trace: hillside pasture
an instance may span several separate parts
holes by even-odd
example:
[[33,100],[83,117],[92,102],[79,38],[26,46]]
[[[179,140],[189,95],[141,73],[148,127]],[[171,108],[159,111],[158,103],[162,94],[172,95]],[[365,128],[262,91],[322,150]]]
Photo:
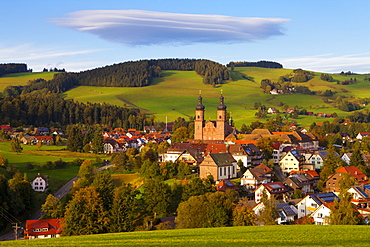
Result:
[[196,229],[164,230],[133,232],[80,236],[66,237],[47,239],[26,240],[2,242],[1,246],[39,246],[42,241],[42,246],[244,246],[347,246],[367,246],[369,239],[368,230],[368,226],[327,226],[301,225],[281,226],[257,226],[235,227],[210,228]]
[[[236,127],[240,127],[243,123],[249,124],[257,119],[255,115],[254,102],[260,102],[268,107],[277,107],[280,111],[284,110],[277,104],[281,102],[292,107],[299,106],[315,113],[336,113],[340,116],[345,116],[349,114],[338,109],[329,104],[324,102],[322,96],[295,94],[289,95],[273,95],[264,93],[260,87],[260,81],[267,78],[276,81],[280,76],[292,73],[292,69],[271,69],[251,67],[237,67],[234,71],[230,71],[233,81],[224,81],[224,84],[213,87],[202,83],[202,78],[193,71],[172,71],[168,70],[162,71],[162,77],[154,79],[152,85],[144,87],[118,88],[87,87],[85,86],[77,87],[65,93],[66,99],[73,99],[81,102],[108,103],[128,107],[139,107],[149,114],[155,115],[156,119],[164,122],[167,116],[168,122],[174,121],[178,117],[182,117],[188,120],[195,115],[195,108],[200,90],[205,108],[205,120],[214,120],[221,90],[225,98],[225,103]],[[298,84],[302,86],[307,86],[314,91],[324,91],[328,89],[349,96],[360,97],[367,97],[366,87],[369,83],[363,81],[365,75],[356,75],[358,83],[350,85],[338,85],[334,82],[327,82],[320,79],[321,73],[315,72],[315,76],[308,82]],[[300,116],[297,121],[305,125],[309,125],[312,117]],[[342,80],[351,79],[347,76],[333,75],[334,79]],[[325,121],[331,119],[321,119]]]
[[[66,162],[70,162],[78,158],[83,160],[88,159],[94,163],[96,159],[97,155],[93,154],[80,153],[72,152],[65,150],[65,146],[42,146],[40,152],[35,145],[22,145],[23,151],[20,153],[15,153],[10,151],[10,142],[0,142],[0,155],[1,155],[8,160],[8,166],[12,166],[21,173],[26,173],[29,180],[33,179],[38,173],[48,175],[50,180],[50,188],[53,192],[72,178],[76,176],[79,170],[79,166],[73,165],[68,165],[61,169],[43,169],[36,167],[49,161],[53,162],[61,159]],[[26,168],[28,163],[31,163],[35,168],[30,170]],[[104,159],[106,156],[98,156]]]
[[0,77],[0,92],[3,92],[6,87],[9,86],[22,86],[27,85],[28,81],[37,79],[41,78],[46,80],[50,80],[53,79],[54,75],[55,74],[59,72],[27,72],[25,73],[20,73],[8,74]]

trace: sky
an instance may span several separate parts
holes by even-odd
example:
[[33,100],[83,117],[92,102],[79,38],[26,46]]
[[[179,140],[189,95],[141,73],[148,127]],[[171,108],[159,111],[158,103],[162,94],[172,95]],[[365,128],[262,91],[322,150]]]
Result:
[[279,62],[286,68],[293,69],[300,68],[319,72],[336,73],[343,71],[351,71],[357,73],[370,73],[370,1],[366,0],[347,1],[343,0],[312,0],[308,1],[286,0],[236,0],[232,1],[208,0],[190,0],[184,1],[170,0],[72,0],[55,1],[45,0],[18,0],[16,1],[3,1],[0,10],[0,63],[25,63],[34,71],[40,71],[44,68],[64,68],[68,71],[82,71],[128,61],[147,59],[174,58],[184,58],[207,59],[224,64],[234,61],[245,61],[254,62],[262,60]]

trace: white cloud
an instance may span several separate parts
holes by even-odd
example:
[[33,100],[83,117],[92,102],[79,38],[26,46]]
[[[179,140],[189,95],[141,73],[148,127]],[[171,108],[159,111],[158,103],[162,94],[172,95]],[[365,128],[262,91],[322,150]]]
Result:
[[278,18],[234,17],[230,16],[169,13],[138,10],[86,10],[69,13],[67,17],[55,18],[51,20],[58,25],[64,27],[72,28],[79,31],[91,33],[96,35],[103,39],[128,45],[138,45],[171,44],[216,43],[234,43],[252,41],[268,38],[275,35],[282,35],[282,25],[289,21],[288,19]]
[[0,44],[0,59],[1,63],[25,63],[31,68],[35,71],[39,71],[45,68],[53,68],[55,67],[60,68],[64,67],[70,71],[71,70],[75,71],[82,70],[87,66],[91,67],[100,63],[90,61],[84,62],[76,62],[75,60],[85,55],[97,52],[102,50],[95,49],[97,50],[90,49],[86,50],[68,50],[42,47],[44,48],[38,48],[31,44],[25,44],[17,46],[5,46]]
[[292,58],[287,58],[277,59],[284,67],[289,68],[300,68],[320,72],[334,73],[338,73],[342,71],[350,71],[358,73],[370,73],[370,52],[366,53],[359,54],[343,55],[337,56],[334,54],[325,54],[312,56]]

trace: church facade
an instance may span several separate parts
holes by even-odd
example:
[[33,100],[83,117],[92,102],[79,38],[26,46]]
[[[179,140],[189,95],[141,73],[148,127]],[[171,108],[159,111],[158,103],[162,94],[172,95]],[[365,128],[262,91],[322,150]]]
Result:
[[224,140],[232,131],[232,127],[228,124],[227,119],[227,115],[226,106],[224,103],[224,98],[221,93],[220,99],[220,103],[217,107],[217,117],[216,121],[205,121],[204,116],[205,111],[205,107],[202,103],[202,97],[203,96],[199,95],[198,100],[198,104],[196,107],[196,116],[194,122],[195,122],[194,127],[195,128],[194,137],[195,140],[200,140],[204,141],[211,140]]

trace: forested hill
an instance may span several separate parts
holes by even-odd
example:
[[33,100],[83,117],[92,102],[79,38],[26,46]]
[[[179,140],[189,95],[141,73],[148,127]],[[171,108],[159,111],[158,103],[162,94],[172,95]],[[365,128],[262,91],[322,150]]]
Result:
[[11,63],[7,63],[9,64],[0,64],[0,76],[7,74],[16,73],[28,72],[27,67],[27,65],[25,64]]
[[254,67],[271,68],[283,68],[283,65],[279,63],[270,61],[260,61],[256,62],[229,62],[231,63],[227,64],[227,67],[232,67],[230,68],[237,67]]
[[209,60],[185,59],[161,59],[157,60],[143,60],[131,62],[127,62],[94,69],[77,73],[57,73],[52,80],[46,81],[42,79],[38,79],[30,82],[28,86],[13,86],[7,87],[4,91],[4,95],[15,96],[46,88],[51,92],[56,93],[62,93],[67,91],[75,86],[83,85],[88,86],[115,87],[141,87],[150,85],[154,77],[161,77],[161,70],[173,70],[194,71],[203,77],[203,83],[212,85],[221,84],[223,80],[230,80],[230,75],[228,69],[223,65]]

